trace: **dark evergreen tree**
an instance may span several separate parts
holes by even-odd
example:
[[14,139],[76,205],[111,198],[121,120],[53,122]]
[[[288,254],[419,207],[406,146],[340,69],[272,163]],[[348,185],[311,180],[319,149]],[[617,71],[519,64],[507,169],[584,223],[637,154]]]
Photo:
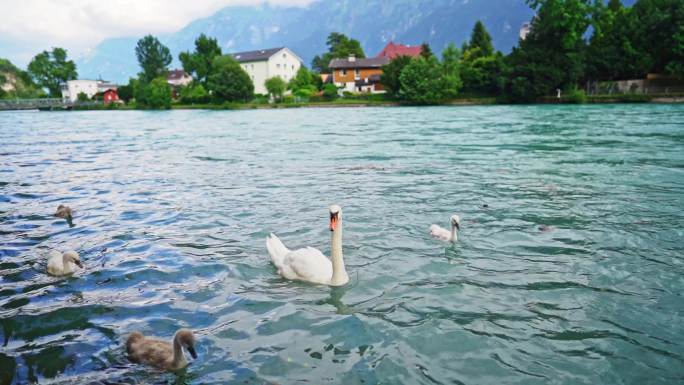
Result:
[[468,45],[468,49],[480,48],[480,56],[492,56],[494,53],[494,49],[492,44],[492,40],[490,35],[487,31],[484,25],[481,21],[477,21],[474,27],[472,32],[470,41]]

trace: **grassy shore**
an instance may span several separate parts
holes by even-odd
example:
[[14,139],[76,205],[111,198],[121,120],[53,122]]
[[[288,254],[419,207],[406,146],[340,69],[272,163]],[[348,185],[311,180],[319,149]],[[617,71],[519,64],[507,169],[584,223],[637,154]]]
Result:
[[[470,105],[519,104],[581,104],[626,103],[684,103],[684,94],[649,95],[637,94],[615,94],[613,95],[591,95],[580,98],[570,96],[541,98],[529,103],[516,103],[500,98],[488,96],[465,96],[446,101],[443,105],[457,106]],[[309,108],[358,107],[385,107],[406,106],[411,105],[389,98],[376,96],[371,98],[339,98],[334,100],[322,101],[295,102],[277,103],[258,103],[254,102],[240,103],[227,103],[217,104],[213,103],[193,104],[173,103],[170,109],[185,110],[237,110],[260,109]],[[150,108],[142,108],[132,104],[126,105],[102,105],[75,107],[74,110],[144,110]]]

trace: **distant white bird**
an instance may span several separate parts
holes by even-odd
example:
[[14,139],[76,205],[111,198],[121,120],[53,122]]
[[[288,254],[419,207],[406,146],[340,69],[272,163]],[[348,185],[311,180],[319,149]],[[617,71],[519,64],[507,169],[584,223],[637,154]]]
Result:
[[330,208],[331,254],[330,260],[317,249],[310,247],[303,248],[291,251],[284,245],[276,235],[272,234],[267,237],[266,245],[273,263],[282,277],[291,280],[298,280],[333,286],[341,286],[346,284],[349,280],[344,264],[342,250],[342,209],[338,206],[333,204]]
[[451,228],[451,232],[435,224],[430,226],[430,232],[433,238],[441,240],[447,242],[456,242],[458,237],[457,234],[457,230],[460,230],[460,219],[458,215],[454,215],[450,217]]
[[77,270],[76,266],[83,268],[79,255],[74,251],[68,251],[63,254],[53,249],[50,253],[47,265],[47,273],[54,276],[62,276],[72,274]]

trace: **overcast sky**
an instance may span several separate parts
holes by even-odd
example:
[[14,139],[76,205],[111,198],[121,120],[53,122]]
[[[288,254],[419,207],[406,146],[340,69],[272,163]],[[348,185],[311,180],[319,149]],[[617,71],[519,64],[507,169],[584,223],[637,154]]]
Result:
[[58,0],[10,0],[3,3],[3,13],[0,20],[0,57],[6,58],[23,68],[33,56],[43,50],[56,46],[66,48],[72,58],[81,55],[104,39],[111,37],[138,36],[149,33],[161,33],[177,31],[193,20],[208,16],[228,5],[257,5],[267,2],[273,5],[288,5],[305,6],[314,0]]

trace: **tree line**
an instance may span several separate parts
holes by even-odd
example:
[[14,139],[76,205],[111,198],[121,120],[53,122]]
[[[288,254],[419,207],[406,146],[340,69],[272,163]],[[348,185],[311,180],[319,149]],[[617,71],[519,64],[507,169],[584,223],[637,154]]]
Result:
[[439,103],[455,96],[455,92],[476,96],[495,96],[510,102],[527,102],[562,91],[572,96],[583,95],[581,87],[589,82],[644,78],[647,73],[665,74],[680,79],[684,78],[684,0],[639,0],[631,7],[626,7],[618,0],[610,0],[606,3],[602,0],[527,0],[528,4],[536,11],[529,34],[506,56],[493,49],[490,36],[481,22],[475,24],[469,42],[463,44],[459,51],[451,44],[443,51],[441,63],[424,49],[419,58],[397,57],[383,68],[382,82],[392,96],[411,103],[428,104]]
[[[529,34],[507,56],[495,50],[489,33],[480,21],[475,23],[470,39],[457,48],[452,42],[437,56],[427,44],[422,44],[421,55],[414,58],[399,56],[383,67],[382,81],[390,98],[416,104],[435,104],[461,96],[495,96],[511,102],[533,101],[561,90],[567,94],[581,93],[581,86],[594,81],[642,78],[648,73],[657,73],[684,78],[684,0],[638,0],[632,7],[625,7],[620,0],[538,0],[526,0],[535,13]],[[168,48],[152,35],[145,36],[136,43],[135,54],[142,71],[119,89],[119,96],[126,101],[134,100],[141,107],[170,108],[173,91],[182,103],[203,103],[246,102],[255,99],[254,86],[249,76],[231,55],[225,55],[215,39],[202,34],[195,41],[194,50],[178,54],[183,70],[193,76],[193,83],[174,91],[165,79],[172,57]],[[339,96],[335,84],[323,84],[320,74],[329,72],[328,65],[333,58],[345,58],[352,54],[363,59],[365,54],[359,41],[334,31],[327,38],[328,51],[313,58],[311,71],[303,66],[289,82],[277,77],[268,79],[265,85],[272,100],[282,101],[288,89],[296,97],[304,99],[324,98],[331,99]],[[38,53],[31,61],[25,72],[0,59],[0,84],[4,84],[8,75],[14,78],[17,89],[11,94],[0,90],[0,96],[29,97],[60,96],[60,83],[77,78],[76,66],[62,47]]]

